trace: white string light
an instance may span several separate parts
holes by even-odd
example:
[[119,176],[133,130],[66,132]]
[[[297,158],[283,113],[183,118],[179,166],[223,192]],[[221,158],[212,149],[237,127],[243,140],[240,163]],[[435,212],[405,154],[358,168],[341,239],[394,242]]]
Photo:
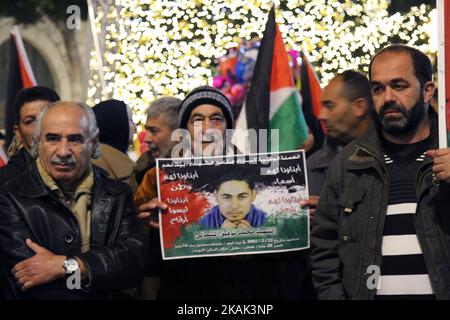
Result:
[[[238,46],[241,40],[262,36],[271,2],[266,0],[108,0],[115,5],[109,6],[109,12],[103,12],[101,6],[96,7],[97,30],[104,30],[104,76],[107,86],[106,91],[114,98],[123,100],[134,109],[133,120],[137,123],[144,121],[146,108],[157,95],[174,95],[181,98],[193,88],[212,81],[212,65],[214,60],[224,55],[227,49]],[[432,56],[436,55],[436,48],[429,44],[431,35],[430,6],[413,7],[407,14],[389,16],[387,10],[389,0],[376,0],[356,1],[290,0],[277,3],[277,20],[287,47],[305,52],[325,85],[335,73],[350,69],[358,69],[366,72],[370,57],[393,37],[399,41],[416,46]],[[90,66],[92,75],[89,81],[88,103],[98,103],[100,86],[96,68],[96,56],[92,53]]]

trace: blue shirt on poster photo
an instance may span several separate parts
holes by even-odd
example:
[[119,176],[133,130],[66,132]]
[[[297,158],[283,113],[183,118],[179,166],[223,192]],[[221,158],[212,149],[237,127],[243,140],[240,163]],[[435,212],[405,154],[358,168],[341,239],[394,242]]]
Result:
[[[210,228],[221,228],[226,218],[221,213],[218,204],[217,206],[212,207],[210,211],[203,217],[201,219],[199,223],[204,226]],[[266,218],[267,214],[253,205],[251,205],[251,209],[245,217],[245,219],[249,222],[252,227],[260,227],[266,222]]]

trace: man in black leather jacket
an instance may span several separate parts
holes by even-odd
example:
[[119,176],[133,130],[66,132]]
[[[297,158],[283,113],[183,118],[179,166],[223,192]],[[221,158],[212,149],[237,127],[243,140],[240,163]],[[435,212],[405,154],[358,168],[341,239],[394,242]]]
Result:
[[100,175],[90,163],[98,148],[98,132],[92,110],[88,107],[73,102],[57,102],[44,109],[38,121],[34,139],[33,154],[38,156],[27,171],[6,183],[0,190],[0,266],[7,283],[2,289],[8,299],[89,299],[110,298],[113,290],[137,287],[143,279],[147,236],[135,215],[131,192],[128,186]]

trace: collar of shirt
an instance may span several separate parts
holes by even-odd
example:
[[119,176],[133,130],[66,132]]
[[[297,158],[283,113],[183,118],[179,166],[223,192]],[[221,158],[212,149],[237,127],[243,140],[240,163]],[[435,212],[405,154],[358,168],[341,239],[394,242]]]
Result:
[[[67,196],[71,193],[66,193],[62,191],[58,185],[54,180],[47,172],[42,165],[38,157],[36,161],[38,171],[44,183],[51,191],[55,192],[59,199],[63,200],[63,203],[68,204],[66,200]],[[72,195],[72,200],[68,203],[75,201],[83,194],[91,194],[94,182],[94,177],[93,172],[91,164],[87,170],[77,187],[75,191]]]

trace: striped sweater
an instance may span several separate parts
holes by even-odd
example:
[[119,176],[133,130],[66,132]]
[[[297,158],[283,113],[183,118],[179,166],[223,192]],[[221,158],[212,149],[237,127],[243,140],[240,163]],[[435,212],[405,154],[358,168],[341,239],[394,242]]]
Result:
[[425,158],[425,152],[429,144],[428,139],[411,145],[398,145],[384,141],[385,150],[384,154],[386,167],[390,176],[390,192],[383,233],[381,275],[375,299],[434,299],[433,292],[422,252],[415,229],[414,219],[417,205],[416,184],[416,176],[421,164]]

